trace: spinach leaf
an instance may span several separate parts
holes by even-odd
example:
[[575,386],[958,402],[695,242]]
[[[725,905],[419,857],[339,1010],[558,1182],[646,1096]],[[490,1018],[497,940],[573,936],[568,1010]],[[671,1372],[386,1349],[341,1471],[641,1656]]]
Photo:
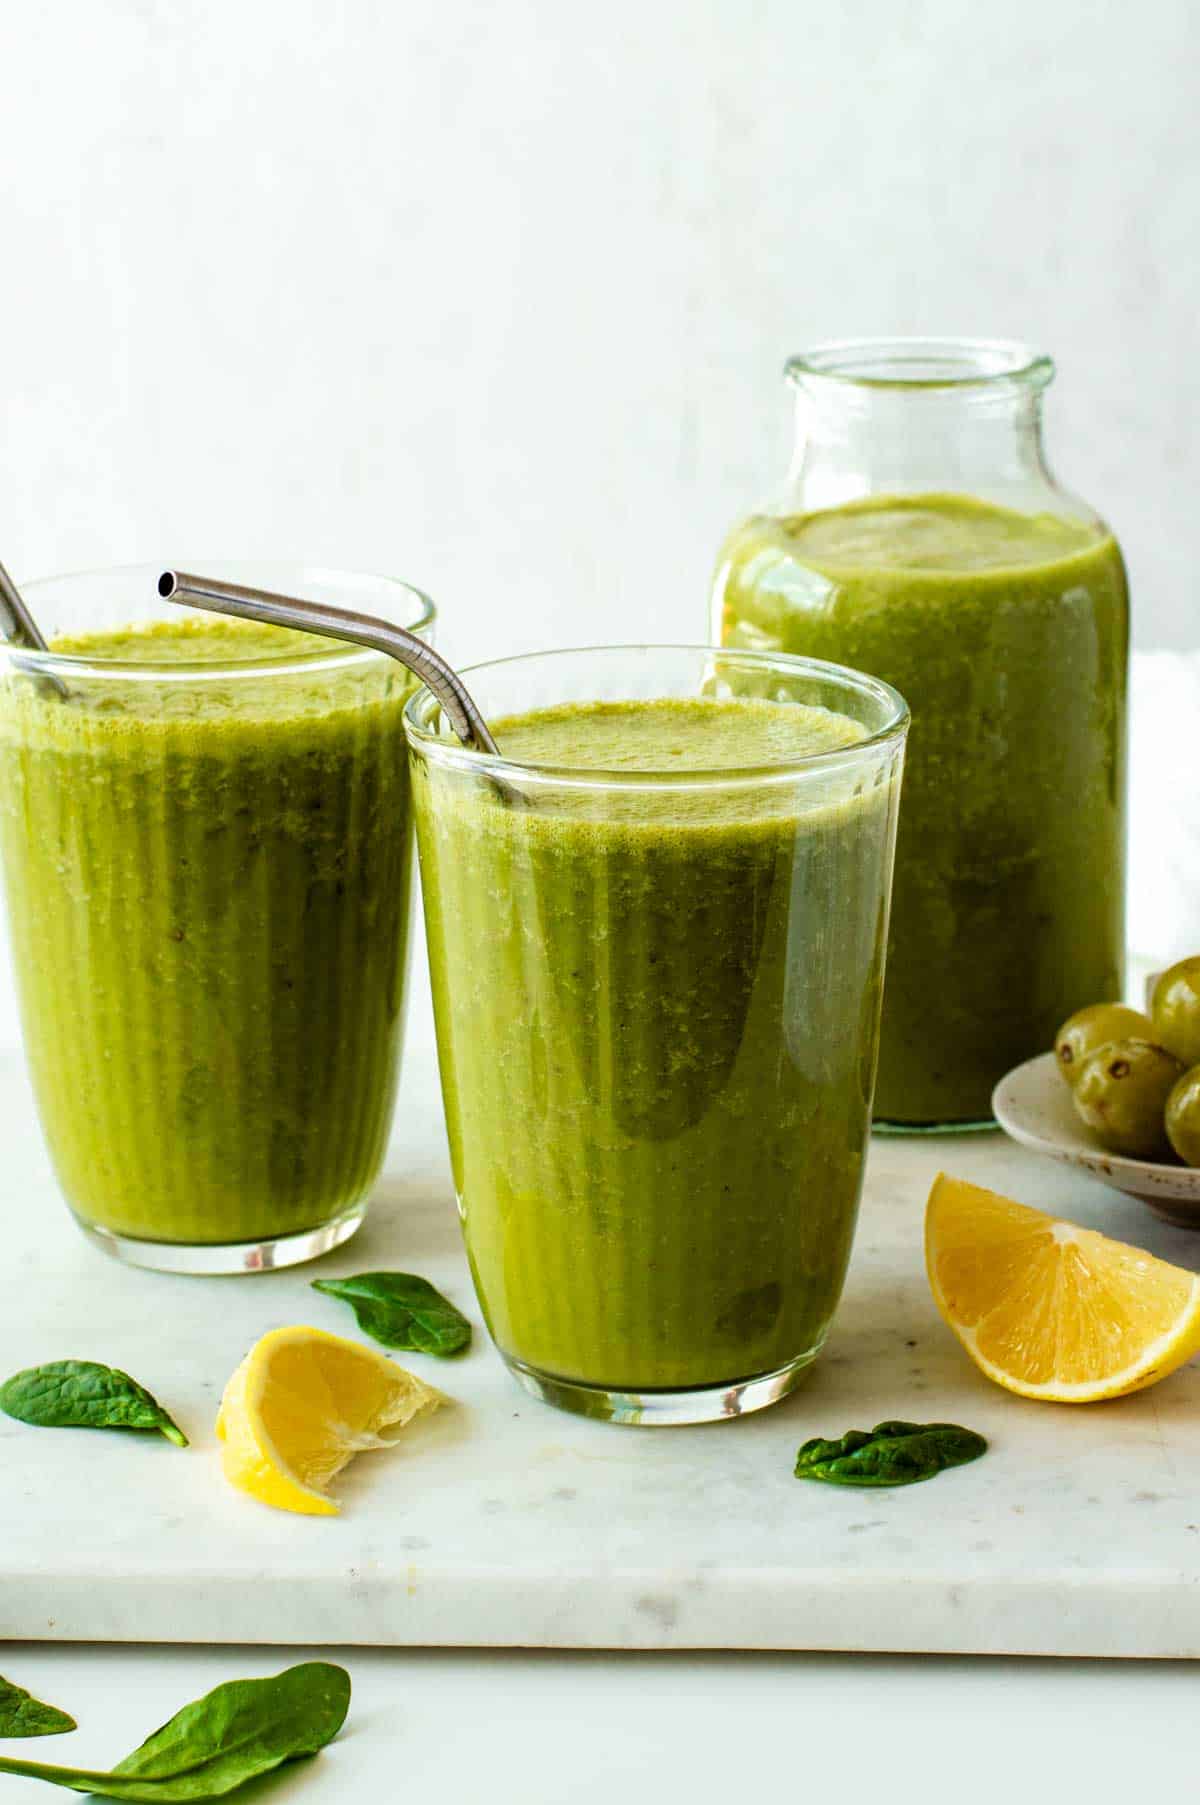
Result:
[[167,1804],[218,1799],[288,1761],[315,1754],[337,1734],[346,1717],[350,1696],[350,1677],[343,1668],[323,1662],[301,1663],[269,1679],[228,1682],[186,1707],[108,1773],[0,1758],[0,1772],[47,1781],[77,1791],[114,1799]]
[[342,1279],[312,1281],[313,1288],[351,1303],[361,1329],[385,1347],[447,1357],[468,1347],[472,1333],[470,1322],[426,1280],[415,1275],[391,1272],[373,1272]]
[[15,1419],[35,1426],[117,1428],[158,1431],[181,1448],[189,1446],[185,1435],[146,1389],[121,1370],[91,1362],[69,1360],[53,1362],[19,1372],[0,1387],[0,1409]]
[[811,1439],[798,1450],[795,1477],[842,1485],[866,1487],[892,1487],[929,1479],[947,1468],[972,1461],[987,1451],[987,1441],[974,1431],[951,1424],[918,1424],[900,1421],[884,1421],[870,1431],[853,1430],[835,1440]]
[[33,1698],[28,1691],[0,1677],[0,1739],[19,1738],[59,1734],[75,1730],[77,1726],[75,1720],[63,1711]]

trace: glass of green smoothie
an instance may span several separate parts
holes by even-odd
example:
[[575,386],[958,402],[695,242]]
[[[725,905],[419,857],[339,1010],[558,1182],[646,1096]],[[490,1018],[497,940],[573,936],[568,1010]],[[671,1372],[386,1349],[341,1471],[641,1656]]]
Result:
[[[77,1221],[99,1246],[133,1264],[193,1274],[256,1271],[311,1258],[346,1240],[361,1222],[390,1128],[400,1053],[410,900],[410,777],[402,715],[415,684],[392,658],[302,633],[204,615],[156,600],[157,566],[103,571],[27,584],[24,593],[51,646],[46,654],[0,649],[0,831],[14,968],[34,1092],[56,1174]],[[384,616],[428,636],[435,614],[426,597],[401,582],[294,566],[212,566],[213,575]]]
[[540,654],[477,667],[465,674],[501,748],[499,759],[463,749],[424,690],[406,713],[444,1102],[459,1209],[480,1304],[503,1359],[528,1390],[569,1410],[624,1422],[695,1422],[741,1414],[783,1397],[820,1351],[843,1285],[857,1213],[874,1080],[896,814],[907,719],[904,701],[885,684],[827,663],[706,649],[635,647]]
[[797,406],[793,464],[781,489],[731,532],[717,560],[711,632],[726,645],[839,660],[896,685],[913,714],[898,845],[876,1113],[880,1126],[909,1131],[990,1126],[992,1089],[1008,1069],[1051,1046],[1058,1024],[1088,1001],[1122,995],[1124,950],[1125,740],[1128,603],[1123,557],[1107,524],[1049,475],[1042,449],[1042,401],[1055,370],[1049,358],[1008,342],[918,339],[846,341],[817,346],[787,364]]

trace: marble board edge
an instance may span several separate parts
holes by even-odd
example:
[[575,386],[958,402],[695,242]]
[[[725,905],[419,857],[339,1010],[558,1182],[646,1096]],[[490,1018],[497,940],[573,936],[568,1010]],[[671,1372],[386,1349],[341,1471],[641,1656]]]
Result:
[[772,1575],[606,1574],[532,1583],[465,1572],[431,1577],[414,1570],[384,1577],[328,1576],[302,1584],[186,1583],[162,1577],[70,1580],[0,1576],[0,1638],[8,1640],[412,1647],[505,1647],[660,1651],[697,1649],[1006,1655],[1156,1659],[1200,1658],[1200,1586],[1192,1575],[1135,1575],[1058,1582],[1045,1576],[881,1582],[880,1578],[782,1586]]

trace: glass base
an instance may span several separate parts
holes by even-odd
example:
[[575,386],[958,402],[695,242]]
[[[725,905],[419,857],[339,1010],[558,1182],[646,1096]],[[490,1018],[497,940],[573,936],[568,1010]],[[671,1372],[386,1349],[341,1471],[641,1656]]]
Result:
[[503,1353],[501,1357],[520,1385],[543,1402],[578,1415],[627,1425],[676,1426],[713,1422],[750,1413],[774,1404],[794,1390],[821,1351],[817,1347],[774,1372],[720,1386],[670,1390],[620,1391],[560,1378],[537,1370]]
[[872,1120],[872,1133],[890,1136],[910,1136],[967,1134],[997,1130],[999,1126],[994,1117],[988,1116],[977,1120],[940,1123],[907,1123],[876,1119]]
[[80,1227],[91,1242],[113,1258],[130,1265],[161,1272],[199,1276],[225,1276],[267,1271],[292,1266],[321,1256],[346,1242],[359,1228],[366,1214],[366,1204],[359,1204],[325,1224],[301,1232],[253,1241],[227,1244],[180,1244],[127,1237],[78,1218]]

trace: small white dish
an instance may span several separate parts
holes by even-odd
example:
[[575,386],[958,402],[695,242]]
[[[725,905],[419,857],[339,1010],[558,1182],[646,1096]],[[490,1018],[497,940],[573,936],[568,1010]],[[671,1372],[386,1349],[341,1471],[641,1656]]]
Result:
[[1141,1160],[1107,1152],[1075,1112],[1068,1087],[1060,1075],[1054,1053],[1049,1051],[1013,1069],[998,1083],[992,1097],[993,1112],[1001,1127],[1017,1142],[1058,1161],[1085,1170],[1111,1186],[1146,1203],[1157,1214],[1180,1227],[1200,1230],[1200,1168]]

